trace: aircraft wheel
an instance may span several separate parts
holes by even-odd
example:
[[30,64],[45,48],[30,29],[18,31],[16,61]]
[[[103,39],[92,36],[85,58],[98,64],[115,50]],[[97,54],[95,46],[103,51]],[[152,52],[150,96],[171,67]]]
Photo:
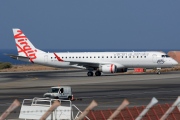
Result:
[[97,76],[101,76],[101,72],[100,71],[96,71],[95,74]]
[[159,76],[161,73],[160,69],[161,71],[161,68],[158,68],[157,67],[156,72]]
[[162,73],[159,71],[156,73],[159,75]]
[[87,73],[87,76],[93,76],[93,72],[91,71]]

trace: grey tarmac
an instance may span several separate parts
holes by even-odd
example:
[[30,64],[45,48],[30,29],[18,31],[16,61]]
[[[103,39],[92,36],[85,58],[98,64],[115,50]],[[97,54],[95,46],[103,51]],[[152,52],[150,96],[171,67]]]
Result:
[[[92,100],[96,100],[98,102],[98,106],[94,109],[116,109],[126,97],[130,103],[130,107],[136,106],[147,105],[152,97],[156,97],[159,101],[160,104],[167,103],[173,103],[180,94],[180,71],[164,72],[160,75],[153,73],[124,74],[104,74],[101,76],[96,76],[90,77],[86,76],[86,71],[80,70],[61,70],[59,71],[53,71],[31,72],[5,73],[0,73],[0,115],[16,98],[21,102],[25,99],[31,99],[34,97],[42,97],[45,92],[52,86],[65,85],[71,86],[73,91],[74,97],[78,99],[83,99],[81,100],[76,100],[71,102],[83,111],[89,104]],[[20,107],[17,109],[7,118],[18,118],[19,110],[20,112]]]

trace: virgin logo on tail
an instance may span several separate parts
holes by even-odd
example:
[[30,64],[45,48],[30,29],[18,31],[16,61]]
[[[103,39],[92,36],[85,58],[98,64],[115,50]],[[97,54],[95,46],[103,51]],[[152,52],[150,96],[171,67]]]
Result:
[[27,41],[29,39],[25,36],[24,36],[23,32],[21,30],[17,30],[17,34],[14,35],[14,37],[16,41],[16,45],[19,49],[18,53],[24,52],[23,53],[27,56],[25,57],[29,57],[30,61],[33,62],[33,60],[37,58],[35,53],[36,51],[37,50],[33,50],[30,45],[29,45]]

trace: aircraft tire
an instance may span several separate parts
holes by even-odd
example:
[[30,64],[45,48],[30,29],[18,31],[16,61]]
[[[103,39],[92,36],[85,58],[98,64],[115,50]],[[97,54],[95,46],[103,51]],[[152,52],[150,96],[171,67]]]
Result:
[[159,75],[162,73],[159,71],[156,73]]
[[87,73],[87,76],[93,76],[93,72],[91,71]]
[[100,71],[96,71],[95,74],[97,76],[101,76],[101,72]]

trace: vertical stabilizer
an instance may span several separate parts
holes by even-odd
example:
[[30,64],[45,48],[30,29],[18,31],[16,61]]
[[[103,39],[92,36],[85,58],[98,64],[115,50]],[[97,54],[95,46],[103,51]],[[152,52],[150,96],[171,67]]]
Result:
[[20,56],[28,57],[32,63],[33,61],[33,60],[37,58],[37,53],[45,53],[45,52],[38,49],[34,47],[34,46],[24,34],[20,29],[14,28],[13,31],[16,45],[19,57]]

